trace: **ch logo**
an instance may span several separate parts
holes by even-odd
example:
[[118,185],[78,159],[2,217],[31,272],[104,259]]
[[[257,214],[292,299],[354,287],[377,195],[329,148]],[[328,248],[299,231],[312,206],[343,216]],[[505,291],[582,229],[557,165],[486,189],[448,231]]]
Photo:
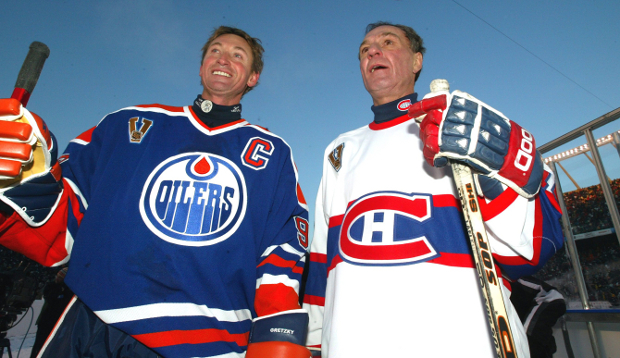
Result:
[[407,264],[425,261],[438,256],[438,252],[420,229],[420,225],[432,217],[431,195],[388,192],[370,194],[359,199],[350,205],[344,216],[340,230],[339,247],[341,255],[345,261],[366,265],[384,265]]
[[246,166],[255,170],[259,170],[264,169],[267,165],[269,161],[270,157],[273,153],[274,149],[274,145],[271,141],[258,137],[254,137],[249,140],[242,154],[241,155],[242,163]]
[[142,117],[141,123],[139,128],[136,127],[141,118],[135,117],[129,119],[129,137],[131,143],[140,143],[145,135],[146,135],[147,131],[151,128],[153,121]]

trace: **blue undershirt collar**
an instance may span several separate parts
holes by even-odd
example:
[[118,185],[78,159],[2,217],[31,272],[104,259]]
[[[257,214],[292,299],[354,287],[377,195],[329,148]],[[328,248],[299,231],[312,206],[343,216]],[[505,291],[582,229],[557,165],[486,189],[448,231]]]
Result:
[[224,106],[216,104],[208,100],[203,99],[201,95],[198,95],[192,106],[194,112],[204,124],[212,128],[227,124],[241,119],[241,104],[237,104],[232,106]]
[[396,100],[382,105],[376,106],[372,105],[371,109],[374,113],[374,122],[378,124],[383,123],[402,116],[407,114],[407,110],[409,106],[413,103],[417,102],[417,93],[412,93]]

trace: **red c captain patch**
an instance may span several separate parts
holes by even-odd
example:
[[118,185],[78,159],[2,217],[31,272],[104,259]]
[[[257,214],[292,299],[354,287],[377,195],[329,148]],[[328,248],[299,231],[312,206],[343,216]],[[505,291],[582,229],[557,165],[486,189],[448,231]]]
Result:
[[254,137],[249,140],[241,156],[242,161],[243,165],[256,170],[264,169],[267,165],[270,157],[274,150],[274,146],[272,142],[268,140],[258,137]]

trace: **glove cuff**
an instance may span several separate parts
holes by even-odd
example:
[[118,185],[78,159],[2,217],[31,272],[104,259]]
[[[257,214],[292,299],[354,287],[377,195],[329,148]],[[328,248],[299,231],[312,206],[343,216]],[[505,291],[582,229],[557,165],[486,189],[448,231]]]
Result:
[[264,357],[281,358],[309,358],[311,355],[310,351],[304,347],[306,338],[309,319],[307,312],[301,309],[276,313],[268,316],[260,317],[254,320],[250,335],[246,357],[251,358],[260,358]]
[[305,342],[309,318],[307,312],[301,309],[291,310],[257,318],[254,320],[251,332],[249,338],[249,343],[254,343],[270,341],[282,341],[304,346]]

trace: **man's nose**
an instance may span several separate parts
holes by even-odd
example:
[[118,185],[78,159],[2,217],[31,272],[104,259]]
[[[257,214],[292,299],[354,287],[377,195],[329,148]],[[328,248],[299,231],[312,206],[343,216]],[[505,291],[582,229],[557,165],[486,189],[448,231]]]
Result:
[[371,45],[368,49],[368,53],[367,51],[368,56],[373,57],[382,53],[380,47],[376,45]]
[[230,55],[224,52],[222,52],[217,61],[219,65],[228,65],[230,62]]

